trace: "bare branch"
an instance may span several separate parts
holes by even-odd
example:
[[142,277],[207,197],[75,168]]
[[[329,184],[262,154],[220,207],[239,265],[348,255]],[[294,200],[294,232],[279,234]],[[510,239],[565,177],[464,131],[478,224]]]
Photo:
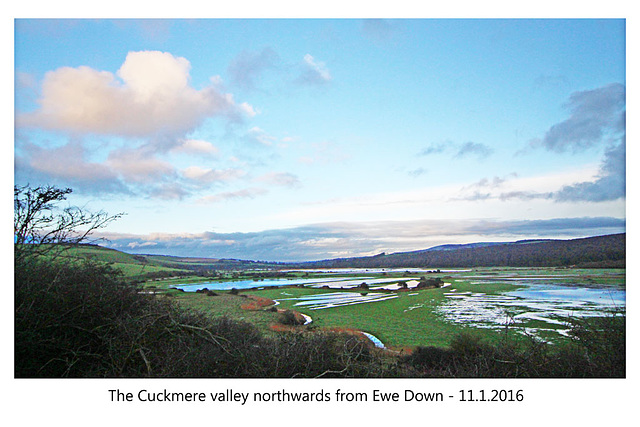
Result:
[[88,237],[95,231],[105,227],[111,222],[122,217],[123,212],[112,216],[103,211],[91,212],[78,207],[69,207],[63,208],[59,206],[73,190],[69,188],[61,189],[54,186],[47,186],[32,188],[27,185],[22,187],[14,186],[14,243],[16,260],[29,256],[47,254],[57,255],[62,250],[81,243],[88,243]]

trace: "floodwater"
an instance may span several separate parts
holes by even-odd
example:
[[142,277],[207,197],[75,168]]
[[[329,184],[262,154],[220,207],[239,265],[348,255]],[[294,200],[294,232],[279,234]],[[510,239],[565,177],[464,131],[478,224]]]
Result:
[[250,280],[242,280],[219,282],[204,282],[192,284],[181,284],[170,286],[173,288],[181,289],[187,292],[193,292],[203,289],[216,290],[245,289],[281,286],[301,285],[318,288],[327,287],[336,289],[347,288],[356,288],[363,283],[370,285],[380,285],[376,289],[398,289],[397,282],[402,281],[407,282],[409,287],[415,287],[418,283],[418,277],[383,278],[338,276],[337,277],[317,278],[304,278],[292,279],[288,278],[278,279]]
[[187,292],[194,292],[201,289],[218,290],[245,289],[277,286],[298,285],[310,285],[321,286],[328,285],[341,286],[333,282],[350,283],[350,286],[357,286],[364,281],[367,281],[371,278],[363,277],[354,278],[352,277],[334,277],[330,278],[318,278],[296,279],[279,279],[251,280],[242,280],[219,282],[204,282],[192,284],[182,284],[170,286],[173,288],[181,289]]
[[310,309],[311,310],[317,310],[348,305],[376,302],[397,298],[397,294],[382,293],[364,292],[360,293],[356,292],[337,292],[333,293],[328,293],[302,296],[297,298],[278,298],[278,301],[288,300],[299,301],[293,305]]
[[[428,309],[433,310],[448,322],[466,324],[474,327],[499,329],[508,325],[520,326],[519,331],[537,335],[541,331],[551,331],[566,335],[568,318],[604,316],[612,312],[624,312],[626,307],[626,293],[623,276],[619,281],[620,286],[600,285],[582,280],[578,273],[570,271],[557,273],[531,274],[531,270],[493,270],[485,271],[461,270],[439,270],[450,276],[453,283],[446,283],[442,291],[446,301],[435,307],[424,302],[418,302],[406,308],[405,312]],[[432,272],[426,269],[332,269],[328,270],[294,270],[312,273],[333,273],[333,276],[318,278],[247,280],[177,285],[171,287],[194,293],[198,289],[222,290],[258,288],[292,285],[301,285],[314,288],[329,287],[337,292],[309,295],[294,298],[283,291],[283,297],[277,301],[291,300],[297,307],[312,310],[320,310],[357,304],[380,302],[398,297],[399,281],[405,281],[410,289],[417,287],[419,273]],[[456,289],[456,284],[459,280],[472,284],[507,283],[513,285],[513,290],[494,294],[479,292],[461,292]],[[368,277],[363,275],[382,272],[406,273],[404,277]],[[601,277],[610,279],[621,273],[605,272]],[[357,288],[364,282],[368,285],[368,290],[360,292]],[[416,295],[410,292],[407,296]]]
[[537,327],[528,327],[524,329],[527,333],[536,333],[543,330],[566,334],[567,330],[567,319],[573,318],[605,316],[614,312],[624,312],[626,303],[626,290],[609,286],[600,287],[549,283],[546,277],[539,280],[517,283],[525,286],[502,294],[490,295],[480,292],[459,292],[455,289],[445,293],[447,302],[435,310],[448,321],[456,323],[465,323],[478,327],[499,329],[508,325],[525,326],[535,320]]

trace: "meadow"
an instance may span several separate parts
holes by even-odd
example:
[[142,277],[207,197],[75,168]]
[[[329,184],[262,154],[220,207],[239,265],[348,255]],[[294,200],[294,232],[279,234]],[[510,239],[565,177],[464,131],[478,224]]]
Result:
[[212,269],[211,261],[186,262],[125,254],[92,246],[67,249],[53,255],[16,258],[16,377],[448,377],[625,377],[625,269],[526,268],[420,269],[342,269],[322,270]]
[[[388,348],[401,349],[423,346],[447,347],[455,335],[467,332],[477,334],[488,342],[500,342],[507,336],[514,341],[536,339],[551,342],[560,342],[566,339],[571,320],[585,317],[606,317],[611,313],[624,311],[625,270],[572,269],[481,268],[464,271],[423,274],[429,277],[441,277],[445,283],[444,287],[422,289],[386,290],[381,283],[363,288],[353,284],[359,282],[370,283],[386,279],[391,284],[407,280],[404,274],[374,273],[363,279],[362,273],[356,274],[357,280],[328,282],[324,285],[261,286],[262,281],[255,281],[253,289],[237,289],[235,296],[227,289],[233,286],[233,281],[190,283],[189,289],[205,288],[214,289],[216,296],[210,297],[203,293],[181,292],[173,287],[180,287],[180,279],[153,283],[156,289],[174,296],[184,307],[192,307],[214,316],[226,316],[251,322],[266,330],[279,320],[276,313],[265,306],[257,310],[242,309],[242,300],[251,296],[270,299],[276,302],[278,309],[295,311],[310,317],[313,321],[309,325],[297,328],[316,329],[345,329],[361,331],[374,335]],[[533,296],[527,295],[535,286],[544,288]],[[314,278],[313,273],[305,272],[309,281]],[[594,292],[597,297],[584,298]],[[344,272],[335,271],[344,279]],[[525,297],[516,296],[519,292]]]

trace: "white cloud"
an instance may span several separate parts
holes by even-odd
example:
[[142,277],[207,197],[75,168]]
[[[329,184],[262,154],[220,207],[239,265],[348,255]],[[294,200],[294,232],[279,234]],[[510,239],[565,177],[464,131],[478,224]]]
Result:
[[328,83],[332,78],[330,73],[325,63],[317,60],[311,54],[306,54],[303,59],[302,69],[297,81],[300,83],[314,85],[320,85]]
[[126,245],[129,248],[133,249],[147,247],[152,246],[156,246],[159,244],[156,242],[142,242],[144,243],[136,242],[131,242]]
[[249,104],[245,102],[244,102],[239,105],[240,110],[246,115],[249,117],[253,117],[257,115],[259,112],[253,108],[254,107]]
[[253,141],[265,146],[272,146],[274,142],[277,138],[270,135],[262,129],[258,127],[253,127],[247,131],[246,137],[248,141]]
[[206,168],[202,168],[198,166],[190,166],[181,171],[185,178],[203,183],[209,183],[223,181],[231,181],[242,177],[247,173],[240,169],[230,169],[218,170]]
[[85,150],[81,144],[74,142],[70,142],[57,148],[49,149],[42,148],[35,145],[30,145],[26,148],[29,154],[29,166],[38,172],[72,181],[81,180],[92,182],[115,180],[116,174],[109,168],[102,164],[88,161]]
[[152,183],[156,182],[160,179],[175,175],[175,169],[171,164],[156,157],[149,146],[144,146],[137,149],[126,149],[128,148],[113,150],[109,155],[106,164],[111,170],[115,171],[124,178],[125,181],[139,183]]
[[185,139],[180,141],[179,145],[175,146],[172,151],[177,152],[189,154],[204,155],[211,155],[209,156],[217,155],[219,151],[213,144],[207,141],[196,139]]
[[258,181],[263,182],[274,185],[288,187],[298,187],[301,185],[300,180],[296,175],[290,173],[282,172],[271,172],[261,176],[256,179]]
[[626,102],[626,89],[624,85],[617,83],[613,83],[596,89],[576,92],[572,93],[566,105],[570,112],[569,118],[552,126],[546,133],[543,139],[531,141],[530,146],[535,147],[541,146],[550,151],[561,152],[569,151],[578,152],[597,145],[608,144],[610,137],[617,137],[625,131]]
[[208,117],[223,116],[236,119],[245,114],[251,115],[255,113],[250,105],[244,103],[240,106],[236,105],[232,95],[219,92],[214,84],[198,90],[190,86],[190,64],[188,60],[165,52],[153,51],[129,52],[116,76],[109,71],[99,71],[86,66],[76,68],[64,67],[46,73],[42,86],[42,97],[38,100],[39,108],[34,112],[19,114],[16,121],[18,126],[31,126],[73,133],[87,133],[128,136],[177,135],[186,133],[196,128]]
[[253,187],[236,191],[219,193],[214,195],[207,196],[200,198],[197,202],[202,204],[223,202],[223,201],[239,199],[252,199],[258,196],[266,194],[268,192],[266,189]]

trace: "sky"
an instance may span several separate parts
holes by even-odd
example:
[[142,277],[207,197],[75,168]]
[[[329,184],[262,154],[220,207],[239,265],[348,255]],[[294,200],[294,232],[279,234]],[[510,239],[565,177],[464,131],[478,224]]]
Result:
[[16,19],[14,31],[15,114],[14,184],[72,187],[69,204],[124,216],[96,234],[107,239],[102,244],[125,252],[274,261],[302,261],[424,249],[441,244],[545,238],[577,238],[626,231],[626,66],[625,19]]

